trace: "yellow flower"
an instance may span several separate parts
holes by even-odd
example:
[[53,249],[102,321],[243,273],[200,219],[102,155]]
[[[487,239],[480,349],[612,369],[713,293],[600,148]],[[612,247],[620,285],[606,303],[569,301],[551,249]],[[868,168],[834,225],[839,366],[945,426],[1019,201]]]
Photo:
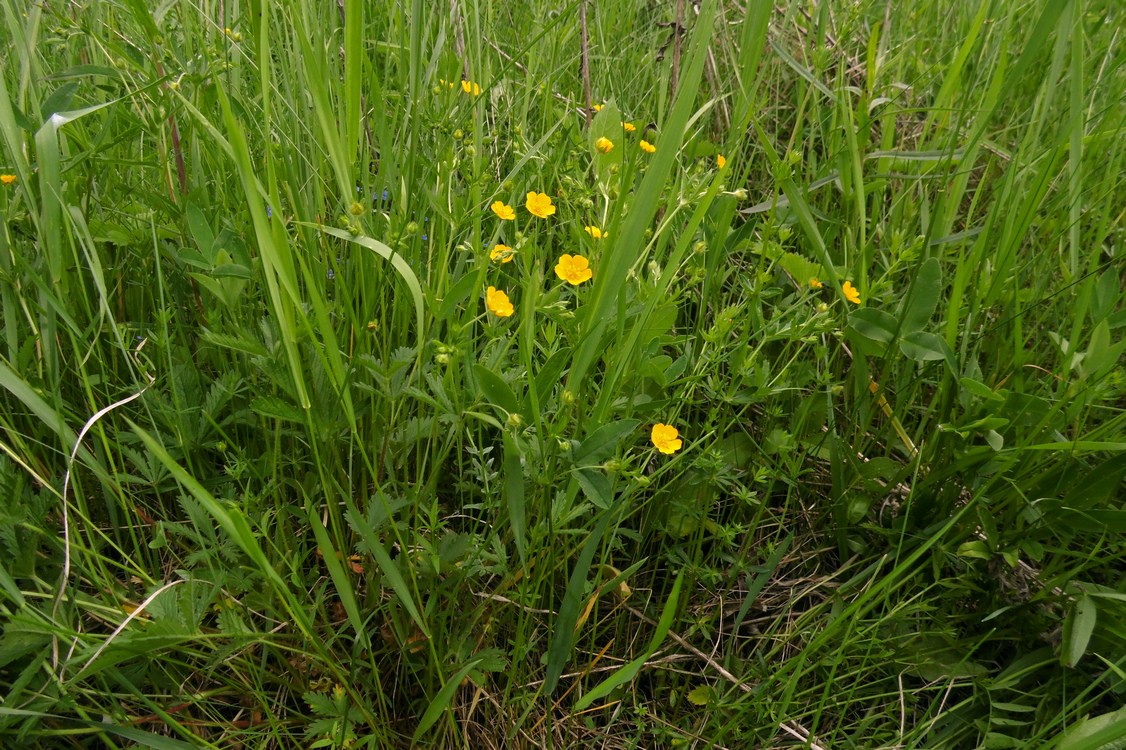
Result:
[[595,146],[598,151],[603,154],[607,154],[613,149],[614,145],[607,137],[600,137],[595,141]]
[[660,452],[671,455],[682,447],[682,441],[679,437],[678,431],[675,427],[661,423],[656,423],[653,427],[651,433],[651,440],[653,444]]
[[556,275],[561,279],[576,286],[591,279],[593,274],[589,266],[589,262],[585,257],[578,255],[572,256],[568,254],[563,254],[555,268]]
[[498,243],[490,253],[490,260],[496,261],[498,260],[502,263],[506,263],[511,262],[514,258],[514,252],[512,248],[503,244]]
[[513,207],[498,200],[491,205],[491,209],[501,220],[515,220],[515,212]]
[[647,153],[651,154],[656,151],[656,147],[652,144],[642,139],[639,144],[641,149]]
[[596,112],[597,112],[601,111],[604,105],[602,104],[593,104],[592,109]]
[[489,286],[487,290],[486,303],[489,310],[498,317],[507,317],[512,315],[514,311],[513,305],[505,292],[498,290],[493,286]]
[[722,170],[726,164],[726,159],[722,154],[717,154],[716,159],[716,163],[718,168]]
[[480,94],[480,86],[476,83],[466,80],[461,80],[461,86],[463,91],[468,94],[472,93],[475,97]]
[[0,183],[3,183],[5,185],[10,185],[14,184],[17,180],[17,176],[13,174],[0,174]]
[[456,84],[452,81],[447,81],[443,79],[439,79],[439,83],[445,86],[450,89],[455,88]]
[[526,203],[527,210],[534,215],[540,218],[546,218],[555,213],[556,209],[552,202],[551,197],[544,193],[537,193],[533,191],[527,194]]
[[843,292],[847,300],[855,304],[860,304],[861,300],[859,292],[848,279],[846,280],[842,287]]
[[824,285],[815,277],[811,277],[809,281],[809,286],[810,284],[811,289],[821,289]]
[[628,133],[636,131],[636,127],[632,123],[628,122],[623,122],[623,127],[624,131]]
[[593,239],[600,239],[608,237],[608,232],[604,232],[596,226],[585,226],[584,229]]

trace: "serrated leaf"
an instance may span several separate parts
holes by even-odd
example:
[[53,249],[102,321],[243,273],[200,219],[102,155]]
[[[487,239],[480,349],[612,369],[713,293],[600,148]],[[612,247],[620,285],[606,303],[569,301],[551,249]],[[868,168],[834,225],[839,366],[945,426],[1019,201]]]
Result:
[[804,257],[792,252],[786,252],[777,260],[778,264],[793,280],[800,289],[809,289],[810,280],[814,278],[820,280],[824,278],[824,273],[820,264],[810,261]]
[[688,693],[686,697],[689,702],[697,706],[706,706],[713,700],[713,691],[711,687],[705,684],[698,686]]
[[275,397],[263,396],[252,399],[249,407],[256,413],[262,416],[303,424],[305,420],[301,410],[289,403]]

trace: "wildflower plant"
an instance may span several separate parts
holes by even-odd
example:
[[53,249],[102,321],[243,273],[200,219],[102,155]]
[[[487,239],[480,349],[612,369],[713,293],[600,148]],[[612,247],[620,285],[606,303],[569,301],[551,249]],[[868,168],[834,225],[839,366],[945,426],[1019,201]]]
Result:
[[1123,686],[1121,509],[1123,393],[1118,215],[1124,199],[1117,26],[1097,22],[1099,3],[919,4],[887,25],[882,2],[831,0],[778,26],[771,3],[662,6],[654,18],[621,3],[524,4],[515,12],[464,2],[446,12],[348,1],[268,4],[261,18],[220,2],[206,18],[195,4],[91,3],[79,24],[48,1],[4,20],[11,37],[0,96],[0,578],[0,744],[298,746],[346,748],[580,746],[596,735],[625,746],[1072,747],[1114,727]]

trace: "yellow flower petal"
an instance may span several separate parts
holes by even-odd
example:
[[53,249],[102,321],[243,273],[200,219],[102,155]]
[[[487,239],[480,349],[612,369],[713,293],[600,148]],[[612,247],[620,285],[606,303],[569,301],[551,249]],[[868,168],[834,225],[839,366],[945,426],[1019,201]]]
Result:
[[513,207],[502,202],[504,201],[497,200],[490,207],[493,212],[502,220],[515,220],[515,212]]
[[601,239],[608,237],[608,233],[604,232],[596,226],[585,226],[584,229],[593,239]]
[[823,287],[823,283],[819,281],[816,277],[810,277],[809,284],[812,289],[820,289]]
[[486,295],[486,304],[489,310],[498,317],[506,317],[511,316],[514,312],[513,306],[506,293],[489,285]]
[[534,215],[540,218],[546,218],[556,213],[556,209],[552,202],[551,197],[544,193],[528,192],[526,202],[526,209]]
[[0,174],[0,182],[4,185],[10,185],[14,184],[17,180],[17,176],[13,174]]
[[575,286],[579,285],[591,279],[593,274],[589,266],[589,261],[584,256],[563,254],[555,267],[555,273],[561,279]]
[[490,260],[495,261],[499,261],[502,263],[510,263],[514,258],[514,252],[511,247],[498,243],[490,252]]
[[628,133],[636,131],[636,126],[629,122],[623,122],[623,127],[624,131]]
[[842,290],[847,300],[855,304],[861,304],[861,298],[858,290],[853,285],[850,280],[846,280],[842,286]]
[[651,433],[651,441],[656,448],[662,453],[670,455],[674,453],[682,447],[682,441],[679,437],[678,430],[673,426],[661,423],[656,423],[653,427]]
[[604,136],[598,138],[595,142],[595,146],[598,151],[603,154],[607,154],[614,148],[614,143]]
[[716,163],[718,168],[722,170],[726,164],[726,159],[723,155],[719,154],[716,157]]
[[656,147],[652,144],[642,139],[639,143],[640,148],[647,153],[651,154],[656,151]]

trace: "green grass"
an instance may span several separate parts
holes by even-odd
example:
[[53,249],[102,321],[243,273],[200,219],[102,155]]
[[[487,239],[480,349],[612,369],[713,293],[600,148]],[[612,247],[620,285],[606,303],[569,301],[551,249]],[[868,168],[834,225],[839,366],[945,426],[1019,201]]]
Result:
[[[368,3],[6,2],[0,100],[0,205],[0,746],[56,748],[756,747],[1111,748],[1126,738],[1126,563],[1123,258],[1126,63],[1114,0],[875,3],[587,3],[589,72],[582,65],[581,0],[569,3]],[[593,279],[571,286],[553,270],[563,253],[589,258]],[[683,447],[665,455],[649,439],[654,423],[676,426]],[[557,213],[538,219],[523,206],[528,191],[550,194]],[[512,316],[489,310],[487,287],[507,292]],[[601,110],[587,124],[584,75]],[[512,262],[490,261],[495,244],[513,247]],[[496,200],[516,208],[511,222],[489,210]]]

